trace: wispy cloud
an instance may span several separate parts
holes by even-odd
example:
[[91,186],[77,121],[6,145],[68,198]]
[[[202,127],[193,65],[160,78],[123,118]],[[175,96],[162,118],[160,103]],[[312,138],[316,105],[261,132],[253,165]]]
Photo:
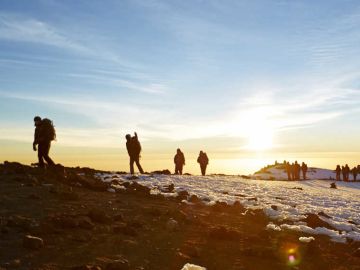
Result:
[[0,13],[0,39],[14,41],[28,42],[52,46],[73,51],[89,53],[90,51],[87,47],[77,42],[70,38],[64,33],[44,22],[31,18],[24,17],[19,15],[12,15],[5,13]]

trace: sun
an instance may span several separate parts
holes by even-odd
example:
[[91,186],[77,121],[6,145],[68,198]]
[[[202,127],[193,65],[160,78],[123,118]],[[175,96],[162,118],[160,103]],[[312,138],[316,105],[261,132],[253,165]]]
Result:
[[269,116],[264,110],[258,109],[254,109],[245,113],[245,117],[243,118],[242,125],[245,130],[244,135],[247,142],[245,148],[250,150],[257,151],[263,151],[271,149],[274,146],[273,141],[274,133],[274,129],[267,117]]
[[254,130],[247,135],[247,138],[248,142],[246,146],[249,150],[262,151],[271,149],[273,146],[273,137],[272,132],[261,129],[256,129],[258,130]]

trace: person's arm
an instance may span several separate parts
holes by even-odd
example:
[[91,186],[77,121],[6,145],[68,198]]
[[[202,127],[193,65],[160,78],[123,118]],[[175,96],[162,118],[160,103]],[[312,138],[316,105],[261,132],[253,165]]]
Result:
[[136,140],[138,140],[138,136],[136,132],[134,132],[134,133]]
[[33,150],[36,151],[37,151],[37,147],[36,147],[38,143],[39,132],[38,128],[35,128],[34,137],[33,146]]

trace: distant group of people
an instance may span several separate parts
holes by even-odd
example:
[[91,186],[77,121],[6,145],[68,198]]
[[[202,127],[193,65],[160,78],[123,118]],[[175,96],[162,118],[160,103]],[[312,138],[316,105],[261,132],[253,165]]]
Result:
[[302,162],[301,166],[296,160],[294,163],[290,164],[290,162],[286,161],[284,161],[285,169],[287,173],[288,179],[289,180],[300,180],[300,175],[302,171],[302,177],[305,181],[306,180],[306,176],[308,169],[308,167],[306,163]]
[[[350,172],[353,176],[353,181],[356,181],[357,179],[357,175],[360,174],[360,165],[358,165],[350,169],[350,168],[347,163],[345,166],[343,166],[337,165],[335,170],[336,174],[336,181],[342,181],[340,180],[346,181],[350,181],[349,178]],[[341,176],[342,174],[342,178],[341,180]]]

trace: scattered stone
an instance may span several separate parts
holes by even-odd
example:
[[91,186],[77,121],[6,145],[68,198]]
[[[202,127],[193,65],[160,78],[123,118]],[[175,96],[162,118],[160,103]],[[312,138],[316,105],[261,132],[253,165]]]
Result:
[[185,190],[181,191],[179,191],[177,196],[176,198],[178,201],[187,200],[187,199],[189,195],[189,193]]
[[171,172],[167,169],[163,169],[165,170],[159,170],[151,172],[151,174],[166,175],[171,175]]
[[320,216],[322,216],[329,219],[331,219],[333,218],[322,211],[317,214]]
[[19,268],[21,265],[21,260],[19,259],[15,259],[13,260],[10,262],[9,262],[8,266],[9,264],[9,268]]
[[219,226],[221,227],[217,227],[210,230],[209,235],[212,238],[219,240],[233,241],[237,241],[241,236],[241,234],[237,231],[228,229],[223,226]]
[[171,218],[167,221],[166,225],[166,229],[169,231],[174,231],[178,230],[179,226],[178,222],[175,220]]
[[128,188],[129,190],[149,196],[150,194],[150,188],[147,187],[140,184],[136,182],[132,182]]
[[15,216],[12,216],[8,219],[7,224],[8,227],[13,227],[18,228],[22,230],[27,231],[29,230],[34,226],[35,222],[33,219],[17,215],[13,215]]
[[274,205],[271,205],[271,208],[276,211],[278,211],[278,206]]
[[195,204],[202,202],[201,201],[198,197],[197,195],[191,195],[188,201]]
[[294,187],[290,189],[300,190],[303,190],[303,188],[299,187]]
[[135,237],[138,235],[137,231],[132,227],[125,224],[126,225],[114,226],[113,228],[113,232],[115,233],[119,233],[130,236]]
[[255,197],[251,197],[251,198],[246,199],[249,201],[257,201],[259,200]]
[[54,222],[60,227],[66,229],[73,229],[77,227],[78,227],[79,223],[78,222],[74,217],[68,216],[62,216],[54,219]]
[[119,221],[123,222],[124,221],[124,217],[122,213],[118,213],[120,214],[116,214],[113,218],[114,221]]
[[111,223],[111,219],[103,210],[96,208],[89,210],[88,217],[94,222],[95,222],[103,224],[109,224]]
[[25,248],[32,249],[39,249],[43,247],[44,245],[43,239],[29,235],[26,235],[23,239],[23,245]]
[[172,193],[174,191],[175,187],[173,183],[169,184],[171,185],[166,186],[162,189],[161,190],[162,192],[167,193]]
[[326,222],[320,219],[317,214],[308,213],[306,218],[301,220],[302,221],[306,222],[308,226],[312,228],[323,227],[330,229],[335,229]]
[[356,257],[360,258],[360,248],[357,248],[353,253],[352,255]]
[[90,230],[92,230],[95,226],[95,225],[91,220],[89,217],[82,217],[78,219],[78,224],[79,228]]
[[126,182],[122,183],[122,186],[126,187],[124,188],[129,188],[130,184],[129,182]]
[[80,266],[74,266],[69,269],[73,270],[99,270],[103,269],[99,266],[89,265],[84,265]]
[[137,180],[140,178],[136,176],[130,176],[126,178],[129,180]]
[[31,194],[28,196],[29,199],[38,200],[42,198],[38,195],[36,194]]
[[128,261],[129,260],[127,260],[123,258],[117,258],[117,259],[110,261],[106,263],[105,270],[128,270],[130,269],[130,265]]
[[107,191],[108,187],[108,184],[103,182],[100,180],[94,177],[76,174],[72,174],[69,176],[69,180],[74,183],[80,183],[83,187],[96,191]]
[[228,204],[225,202],[216,201],[214,205],[212,207],[213,210],[221,212],[221,211],[225,211],[228,207]]
[[330,186],[330,188],[335,189],[337,189],[337,187],[336,183],[331,183]]

